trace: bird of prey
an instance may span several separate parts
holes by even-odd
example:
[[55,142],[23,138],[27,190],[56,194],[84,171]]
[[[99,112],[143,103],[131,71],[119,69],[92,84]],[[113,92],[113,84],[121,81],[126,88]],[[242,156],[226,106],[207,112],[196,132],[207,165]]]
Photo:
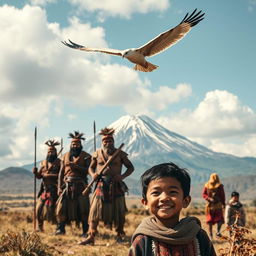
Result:
[[92,48],[83,46],[75,43],[70,40],[68,42],[62,41],[63,44],[71,48],[89,52],[99,52],[114,55],[120,56],[127,59],[131,62],[136,64],[134,68],[136,70],[144,72],[150,72],[159,67],[147,61],[146,61],[145,57],[150,57],[160,53],[161,52],[172,46],[184,37],[191,29],[194,26],[204,19],[204,12],[195,10],[191,14],[187,13],[179,25],[164,32],[160,34],[156,37],[142,46],[138,48],[134,48],[122,50],[102,48]]

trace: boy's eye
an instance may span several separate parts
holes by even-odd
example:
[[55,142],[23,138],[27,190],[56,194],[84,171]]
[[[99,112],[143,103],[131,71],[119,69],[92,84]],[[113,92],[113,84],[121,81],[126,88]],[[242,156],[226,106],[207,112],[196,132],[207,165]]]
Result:
[[158,195],[161,194],[157,191],[153,191],[152,190],[151,195]]
[[171,194],[178,194],[178,191],[174,190],[169,192]]

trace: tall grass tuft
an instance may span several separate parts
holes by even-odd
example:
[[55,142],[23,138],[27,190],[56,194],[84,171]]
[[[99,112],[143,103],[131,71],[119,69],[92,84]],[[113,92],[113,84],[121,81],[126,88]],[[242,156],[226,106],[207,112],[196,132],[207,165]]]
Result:
[[44,245],[41,241],[40,237],[34,232],[27,232],[24,230],[20,231],[22,232],[18,232],[8,231],[1,236],[0,239],[0,254],[3,255],[9,256],[13,255],[26,256],[50,256],[52,255],[49,251],[48,245]]
[[219,256],[255,256],[256,254],[256,239],[255,239],[249,236],[252,232],[248,229],[244,227],[238,226],[237,223],[239,216],[237,213],[235,223],[225,230],[229,231],[230,236],[224,236],[222,235],[220,239],[228,242],[229,246],[225,248],[221,248],[218,250],[219,254]]

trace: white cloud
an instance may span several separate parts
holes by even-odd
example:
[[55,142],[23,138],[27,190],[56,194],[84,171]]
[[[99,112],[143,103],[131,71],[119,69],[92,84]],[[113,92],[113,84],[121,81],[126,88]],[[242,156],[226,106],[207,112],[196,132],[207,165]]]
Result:
[[170,0],[128,0],[130,1],[124,0],[93,0],[95,1],[87,0],[69,0],[70,3],[76,5],[81,11],[98,12],[98,18],[103,21],[107,16],[118,16],[126,18],[130,18],[132,14],[137,13],[146,13],[154,11],[159,11],[161,12],[167,9],[170,5]]
[[73,114],[68,114],[67,118],[70,120],[74,120],[77,119],[77,115]]
[[[33,156],[34,130],[35,125],[40,126],[41,130],[49,128],[49,115],[53,112],[54,106],[57,101],[52,96],[47,99],[43,98],[38,98],[35,100],[31,99],[26,103],[21,104],[9,103],[0,104],[0,115],[4,116],[0,121],[2,125],[2,129],[0,131],[1,146],[5,151],[0,151],[1,160],[5,162],[3,163],[8,166],[18,165],[22,158],[22,161],[31,161]],[[1,120],[5,120],[4,125]],[[9,128],[4,130],[3,127]],[[39,157],[43,156],[39,154]]]
[[70,25],[62,30],[58,23],[48,23],[45,10],[37,6],[27,6],[19,9],[5,5],[0,8],[0,27],[2,38],[0,45],[1,49],[0,62],[1,67],[0,74],[0,122],[4,124],[1,128],[2,147],[0,155],[4,156],[3,161],[13,163],[17,163],[24,159],[31,159],[33,140],[32,132],[35,124],[40,125],[41,129],[47,129],[51,124],[51,119],[55,116],[62,117],[66,102],[81,106],[85,108],[97,105],[118,106],[128,111],[135,111],[134,105],[138,103],[137,111],[152,110],[152,97],[155,107],[160,110],[164,109],[169,105],[189,95],[191,91],[190,85],[179,85],[174,90],[165,85],[156,90],[151,89],[150,81],[140,79],[139,73],[126,66],[111,63],[112,59],[108,56],[97,54],[89,54],[71,49],[62,45],[61,41],[70,38],[83,42],[87,42],[100,47],[107,47],[104,29],[100,27],[93,27],[89,24],[82,24],[76,17],[70,18]]
[[232,142],[232,140],[218,139],[214,139],[210,141],[210,143],[209,147],[214,151],[226,153],[239,156],[242,157],[246,157],[250,156],[252,157],[256,157],[256,133],[255,135],[243,136],[239,138],[241,142],[234,143],[235,139],[234,137]]
[[[233,153],[240,156],[247,154],[250,156],[256,156],[256,144],[251,143],[253,142],[256,136],[256,113],[247,106],[243,105],[235,95],[226,91],[215,90],[215,91],[208,92],[202,102],[201,102],[194,111],[186,109],[181,111],[181,112],[170,117],[162,117],[158,119],[161,124],[173,131],[183,135],[191,139],[207,146],[216,151],[228,153]],[[226,140],[232,138],[232,143]]]
[[187,97],[191,95],[192,90],[190,85],[184,84],[178,84],[175,90],[167,86],[160,86],[157,91],[152,91],[145,87],[141,87],[137,86],[135,90],[137,93],[137,97],[131,97],[125,106],[124,106],[128,113],[145,113],[148,111],[155,111],[164,110],[171,104],[179,102],[182,99]]
[[249,12],[253,12],[256,6],[256,0],[249,0],[248,9]]

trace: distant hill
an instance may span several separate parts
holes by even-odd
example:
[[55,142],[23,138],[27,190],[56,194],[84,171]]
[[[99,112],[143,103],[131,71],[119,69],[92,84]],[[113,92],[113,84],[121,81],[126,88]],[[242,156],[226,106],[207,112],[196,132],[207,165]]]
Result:
[[23,168],[17,167],[10,167],[0,171],[0,193],[22,194],[23,193],[33,193],[34,185],[34,175],[29,171]]
[[[0,193],[3,194],[22,194],[33,193],[34,185],[34,176],[32,172],[23,168],[17,167],[10,167],[0,171]],[[136,180],[127,177],[126,182],[130,190],[129,194],[140,194],[140,189],[139,182]],[[38,191],[39,187],[41,180],[37,180],[37,189]]]
[[[236,191],[240,193],[240,196],[241,200],[245,200],[250,199],[248,200],[256,199],[256,175],[249,175],[247,176],[238,176],[226,178],[221,179],[221,182],[224,186],[225,193],[226,197],[226,201],[227,203],[230,198],[230,196],[233,191]],[[200,184],[198,184],[194,186],[192,186],[192,190],[191,192],[192,196],[196,198],[200,198],[201,196],[204,183]]]
[[[34,163],[30,163],[32,164],[29,164],[21,166],[21,168],[28,170],[29,170],[31,173],[34,166]],[[36,164],[37,168],[38,166],[39,168],[41,161],[37,161]]]
[[[29,171],[25,169],[17,167],[11,167],[0,171],[0,194],[8,194],[6,193],[14,194],[22,194],[33,193],[34,183],[34,175]],[[224,178],[221,180],[224,185],[225,190],[227,199],[228,200],[232,191],[235,190],[239,192],[241,196],[241,199],[256,199],[256,193],[255,189],[256,187],[256,175],[250,175],[248,176],[239,176],[227,178]],[[131,178],[126,178],[125,181],[129,189],[129,194],[141,196],[141,188],[139,180]],[[204,184],[202,182],[201,184],[193,185],[192,184],[191,193],[194,198],[201,198],[202,189]],[[37,190],[39,189],[39,185],[41,181],[37,180]]]

